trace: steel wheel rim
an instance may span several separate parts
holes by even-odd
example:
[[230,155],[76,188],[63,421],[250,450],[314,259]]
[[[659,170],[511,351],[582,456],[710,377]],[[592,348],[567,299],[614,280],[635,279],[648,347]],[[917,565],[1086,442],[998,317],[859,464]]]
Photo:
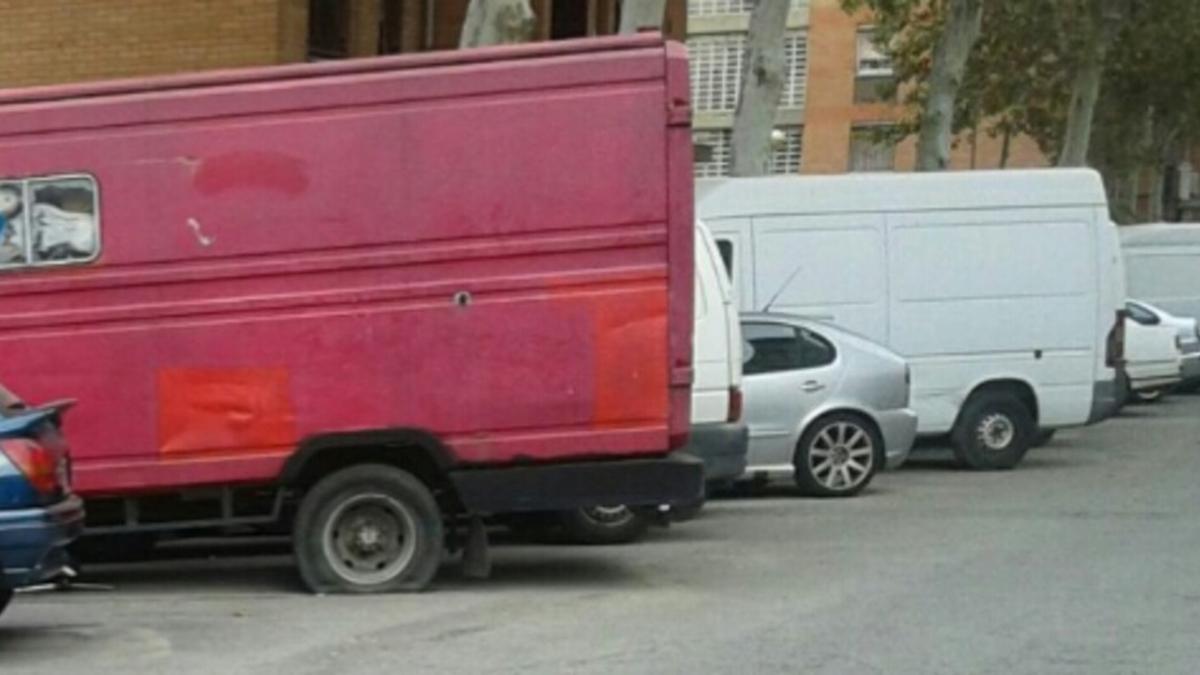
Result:
[[977,429],[977,438],[985,449],[992,451],[1002,451],[1007,449],[1015,439],[1016,433],[1016,427],[1012,420],[1006,415],[999,413],[994,413],[985,417],[980,423]]
[[587,507],[583,509],[583,514],[588,518],[594,522],[608,526],[624,524],[633,518],[633,512],[628,506],[622,505],[615,506],[597,506]]
[[374,585],[390,581],[404,572],[416,556],[418,526],[416,515],[410,507],[387,495],[372,493],[356,496],[341,503],[327,521],[322,538],[324,555],[337,574],[350,582],[361,585]]
[[815,435],[809,446],[808,457],[809,472],[821,485],[830,490],[843,491],[855,488],[864,482],[870,474],[875,460],[875,447],[870,433],[859,425],[848,422],[838,422],[827,426]]

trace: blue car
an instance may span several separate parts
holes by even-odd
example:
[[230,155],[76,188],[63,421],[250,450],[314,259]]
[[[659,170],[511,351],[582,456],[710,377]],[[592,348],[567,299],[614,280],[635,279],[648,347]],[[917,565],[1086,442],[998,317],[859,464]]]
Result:
[[6,608],[17,588],[47,581],[61,575],[67,563],[66,546],[81,533],[85,513],[81,500],[71,492],[68,447],[60,431],[61,417],[70,404],[59,404],[35,408],[27,407],[0,385],[0,614]]

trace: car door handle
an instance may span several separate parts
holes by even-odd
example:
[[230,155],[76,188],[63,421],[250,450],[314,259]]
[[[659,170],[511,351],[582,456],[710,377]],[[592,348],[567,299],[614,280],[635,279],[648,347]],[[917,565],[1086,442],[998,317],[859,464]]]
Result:
[[823,390],[826,386],[818,382],[809,380],[803,383],[801,387],[803,391],[810,393],[817,392]]

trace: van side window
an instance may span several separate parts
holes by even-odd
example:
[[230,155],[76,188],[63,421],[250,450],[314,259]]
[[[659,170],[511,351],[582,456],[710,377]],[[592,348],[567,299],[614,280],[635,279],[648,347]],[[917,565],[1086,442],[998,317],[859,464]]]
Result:
[[717,239],[716,244],[718,248],[720,256],[724,264],[726,270],[731,280],[733,277],[733,261],[734,257],[733,243],[729,240],[721,239]]
[[836,351],[832,344],[820,336],[806,330],[787,325],[768,323],[747,323],[742,326],[744,338],[747,344],[743,373],[748,375],[814,368],[830,364],[836,359]]
[[33,178],[21,181],[0,181],[0,268],[84,262],[93,260],[99,253],[98,192],[95,179],[89,176],[70,176]]
[[0,182],[0,267],[9,267],[24,264],[27,260],[27,210],[25,206],[24,186],[18,182]]

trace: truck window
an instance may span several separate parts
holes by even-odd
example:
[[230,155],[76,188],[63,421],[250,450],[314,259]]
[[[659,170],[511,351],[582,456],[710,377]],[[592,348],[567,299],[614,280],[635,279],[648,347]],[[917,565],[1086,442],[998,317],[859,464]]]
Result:
[[64,176],[0,182],[0,267],[6,268],[91,261],[99,253],[98,220],[98,194],[95,180],[88,176]]

